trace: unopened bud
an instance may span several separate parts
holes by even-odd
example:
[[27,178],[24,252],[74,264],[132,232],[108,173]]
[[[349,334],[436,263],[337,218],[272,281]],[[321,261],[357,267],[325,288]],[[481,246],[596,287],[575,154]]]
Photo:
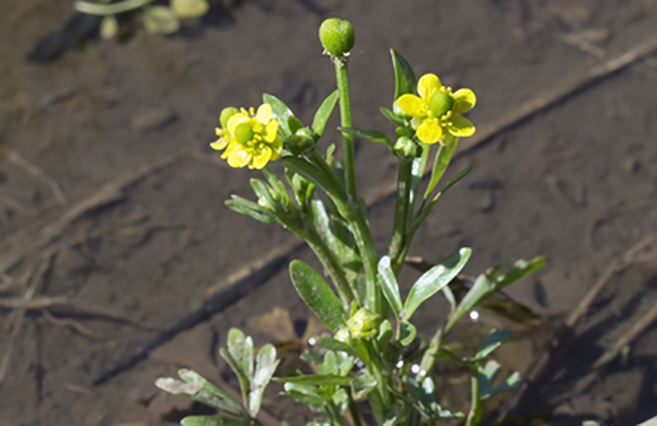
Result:
[[380,322],[380,317],[365,308],[360,308],[347,322],[347,326],[352,337],[358,339],[362,339],[366,340],[377,335]]
[[415,142],[408,137],[404,136],[399,138],[398,138],[393,148],[393,152],[397,155],[407,158],[415,158],[417,151],[417,146]]

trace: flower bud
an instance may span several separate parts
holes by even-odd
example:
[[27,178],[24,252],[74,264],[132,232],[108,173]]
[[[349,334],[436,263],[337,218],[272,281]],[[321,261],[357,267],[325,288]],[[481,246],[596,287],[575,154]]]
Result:
[[329,18],[322,23],[319,30],[319,37],[322,45],[327,52],[332,56],[341,57],[351,50],[355,42],[355,36],[353,27],[348,21],[335,18]]
[[393,148],[393,152],[397,155],[406,158],[415,158],[417,151],[417,145],[413,140],[405,136],[401,136],[403,137],[398,138]]
[[232,107],[226,107],[221,111],[220,118],[219,120],[222,127],[222,128],[226,129],[228,124],[229,119],[234,115],[240,111],[236,108]]
[[312,136],[312,132],[306,127],[299,129],[289,139],[285,140],[285,148],[289,151],[295,155],[301,155],[314,146],[315,142]]
[[360,308],[347,322],[347,327],[350,333],[353,338],[366,340],[377,335],[380,322],[379,316],[364,308]]

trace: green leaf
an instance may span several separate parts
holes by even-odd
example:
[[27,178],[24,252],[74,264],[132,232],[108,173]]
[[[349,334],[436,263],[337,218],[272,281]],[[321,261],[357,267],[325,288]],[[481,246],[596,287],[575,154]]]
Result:
[[514,372],[504,380],[500,382],[497,386],[491,387],[499,372],[499,366],[496,371],[495,368],[494,363],[490,369],[488,365],[495,361],[492,361],[487,364],[485,368],[480,367],[479,370],[481,387],[480,394],[480,399],[483,400],[500,393],[517,389],[522,385],[523,380],[518,372]]
[[279,130],[285,137],[289,137],[295,132],[292,132],[289,126],[289,121],[290,117],[294,117],[294,114],[286,104],[274,96],[267,94],[263,94],[263,102],[269,104],[272,108],[273,113],[279,120]]
[[322,189],[330,196],[339,202],[344,203],[346,198],[343,188],[336,183],[332,178],[315,166],[304,159],[293,157],[283,157],[281,160],[284,166],[289,168],[310,182],[313,183]]
[[290,265],[290,274],[294,285],[299,295],[317,316],[334,334],[340,326],[344,325],[344,311],[338,298],[323,278],[311,267],[303,262],[295,259]]
[[389,354],[389,347],[392,337],[392,325],[388,319],[386,319],[380,324],[379,329],[379,333],[376,339],[376,343],[380,352],[384,354]]
[[346,352],[347,353],[352,354],[353,352],[350,346],[346,343],[333,338],[327,336],[323,336],[318,340],[319,345],[329,350],[334,351]]
[[391,259],[387,256],[383,256],[378,263],[378,270],[380,279],[380,283],[383,293],[395,315],[396,318],[399,318],[399,315],[402,310],[402,305],[398,282],[397,281],[394,273],[391,268]]
[[499,330],[493,329],[489,334],[481,347],[471,361],[476,362],[483,360],[487,357],[504,343],[510,339],[511,335],[510,331],[505,329],[503,330]]
[[452,254],[421,276],[413,286],[404,305],[405,319],[410,319],[415,310],[427,299],[439,291],[458,275],[470,258],[471,252],[471,248],[462,248]]
[[241,405],[234,401],[222,391],[195,372],[191,370],[181,369],[178,374],[184,381],[180,381],[172,378],[160,378],[155,383],[157,387],[170,393],[186,397],[227,413],[237,416],[244,416],[245,412]]
[[181,27],[178,19],[174,13],[170,8],[163,6],[150,6],[143,9],[143,19],[146,29],[151,33],[155,33],[170,34],[176,32]]
[[456,355],[452,352],[442,347],[434,356],[435,358],[444,359],[457,363],[470,367],[472,366],[471,360],[466,359],[462,359]]
[[355,374],[351,383],[352,390],[352,394],[355,400],[361,399],[377,386],[378,383],[374,376],[372,376],[365,368]]
[[233,327],[229,332],[228,337],[228,350],[222,348],[219,352],[231,367],[238,377],[242,389],[242,393],[245,403],[248,401],[248,395],[251,384],[251,380],[253,376],[253,342],[251,337],[246,337],[243,332]]
[[266,167],[261,170],[269,183],[278,196],[279,199],[283,200],[285,205],[289,207],[290,201],[289,196],[286,188],[283,182],[272,172],[270,168]]
[[202,16],[206,14],[209,8],[209,4],[207,0],[171,0],[170,4],[176,15],[182,18],[197,18]]
[[426,200],[430,197],[446,170],[452,159],[458,145],[458,141],[457,141],[448,146],[441,145],[436,153],[430,181],[425,191],[424,198]]
[[389,409],[386,413],[383,425],[381,426],[398,426],[406,414],[409,408],[402,408],[402,406],[399,402],[395,402]]
[[250,183],[254,191],[259,198],[259,200],[263,200],[268,209],[274,213],[278,217],[285,214],[285,212],[280,204],[274,197],[272,194],[273,190],[266,184],[262,181],[255,178],[250,179]]
[[248,405],[249,415],[253,418],[257,417],[261,404],[264,390],[269,383],[280,361],[276,359],[276,350],[273,345],[267,344],[261,348],[257,356],[255,373],[253,376],[249,393]]
[[290,396],[302,404],[316,407],[320,407],[324,405],[325,401],[324,397],[316,392],[312,386],[302,385],[294,383],[285,383],[284,388],[287,391],[282,394]]
[[338,100],[340,91],[336,90],[328,96],[322,103],[316,113],[313,120],[312,126],[312,130],[315,141],[317,141],[322,136],[325,129],[326,124]]
[[405,58],[400,53],[393,49],[390,50],[394,70],[396,83],[395,90],[394,101],[404,94],[415,94],[417,89],[416,87],[417,81],[413,70],[411,66]]
[[279,223],[275,215],[265,207],[236,195],[231,195],[232,199],[225,202],[226,206],[238,213],[251,217],[261,222],[271,224]]
[[247,426],[250,424],[248,420],[217,416],[189,416],[184,418],[181,422],[181,426]]
[[337,386],[349,386],[354,379],[353,377],[333,375],[299,375],[301,376],[296,376],[277,378],[272,379],[278,382],[300,384],[318,386],[328,386],[332,385]]
[[458,307],[451,317],[449,323],[450,328],[463,316],[492,294],[530,274],[544,264],[546,260],[544,257],[537,257],[529,261],[518,260],[507,274],[499,276],[500,267],[495,268],[477,277],[472,287],[460,302]]
[[362,130],[353,128],[343,127],[337,128],[344,134],[346,134],[362,139],[384,144],[390,149],[392,150],[394,145],[393,141],[388,138],[383,132],[371,130]]
[[400,321],[400,333],[399,340],[402,345],[407,346],[411,344],[415,338],[417,333],[416,327],[412,324],[408,322],[404,321]]
[[394,112],[389,109],[385,108],[380,108],[381,113],[387,118],[394,124],[399,127],[402,127],[406,125],[405,120],[401,117],[397,116]]
[[101,22],[100,29],[100,35],[103,40],[108,40],[114,38],[118,32],[119,26],[118,21],[114,15],[108,15],[103,18]]
[[296,134],[298,130],[302,129],[304,127],[300,120],[295,116],[290,116],[288,119],[288,126],[292,134]]
[[328,351],[324,357],[324,362],[320,366],[319,373],[322,375],[338,375],[338,359],[336,355],[333,351]]
[[412,223],[414,207],[417,197],[419,186],[424,176],[424,170],[425,170],[429,152],[429,145],[420,142],[418,145],[422,151],[420,156],[414,158],[411,168],[411,187],[409,193],[409,210],[410,214],[408,214],[406,228],[410,229]]

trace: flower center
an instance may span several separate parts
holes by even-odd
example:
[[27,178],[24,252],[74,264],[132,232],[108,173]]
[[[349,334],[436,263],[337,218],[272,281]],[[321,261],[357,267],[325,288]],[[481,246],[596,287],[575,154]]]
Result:
[[252,126],[248,123],[241,123],[236,127],[234,136],[238,143],[244,146],[250,141],[254,138],[254,132]]
[[439,118],[452,109],[454,101],[451,95],[446,91],[442,90],[438,90],[430,97],[428,104],[429,111],[430,110],[435,118]]

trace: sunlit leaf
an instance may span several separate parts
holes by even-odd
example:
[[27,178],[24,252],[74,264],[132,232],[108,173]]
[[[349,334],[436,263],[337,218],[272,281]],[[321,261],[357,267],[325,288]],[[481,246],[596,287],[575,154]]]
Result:
[[294,116],[294,115],[288,106],[283,102],[274,96],[267,94],[263,94],[263,102],[269,104],[272,108],[273,114],[278,118],[279,122],[279,130],[284,136],[289,137],[294,133],[290,130],[289,123],[289,118]]
[[341,303],[333,291],[323,278],[310,266],[298,260],[296,260],[290,263],[290,273],[292,281],[298,293],[304,301],[324,324],[333,332],[337,331],[338,327],[344,324],[344,312]]
[[417,332],[416,327],[412,324],[408,322],[404,321],[400,321],[400,332],[399,341],[403,346],[407,346],[412,343],[416,336]]
[[383,293],[387,300],[396,317],[399,318],[399,315],[402,309],[402,305],[398,282],[397,281],[394,273],[392,270],[390,257],[386,256],[383,256],[378,263],[378,270],[380,283]]
[[497,330],[493,329],[489,334],[481,347],[476,354],[471,360],[476,362],[482,360],[487,357],[504,343],[509,340],[511,336],[511,332],[508,330]]
[[250,387],[248,402],[248,407],[249,413],[252,418],[256,417],[259,411],[261,404],[264,390],[269,383],[280,361],[276,359],[276,350],[273,345],[269,344],[262,347],[258,353],[256,361],[256,367]]
[[327,122],[335,106],[339,97],[339,92],[340,91],[336,90],[328,96],[323,102],[320,106],[315,115],[312,125],[312,130],[314,137],[316,141],[322,136]]
[[405,58],[400,53],[393,49],[390,50],[395,76],[395,82],[396,80],[394,100],[395,101],[401,96],[405,94],[415,94],[417,89],[416,88],[417,81],[413,70],[411,66]]

